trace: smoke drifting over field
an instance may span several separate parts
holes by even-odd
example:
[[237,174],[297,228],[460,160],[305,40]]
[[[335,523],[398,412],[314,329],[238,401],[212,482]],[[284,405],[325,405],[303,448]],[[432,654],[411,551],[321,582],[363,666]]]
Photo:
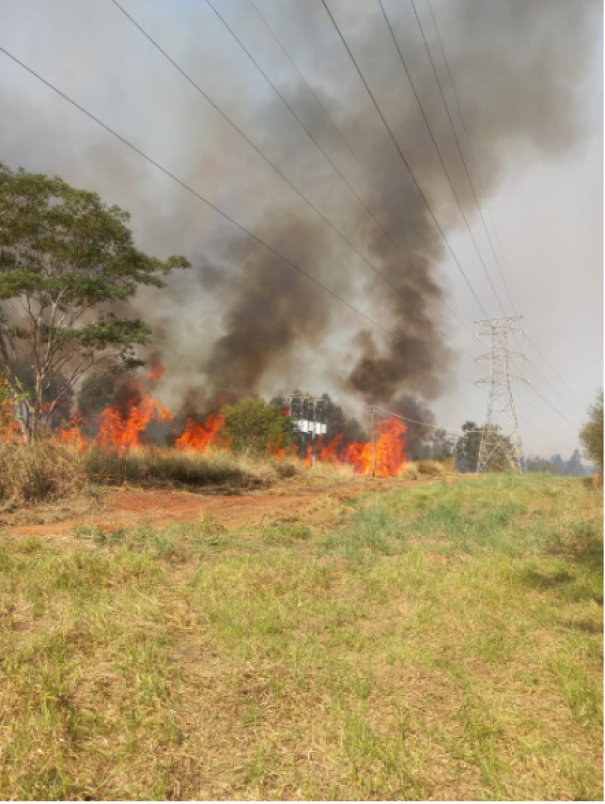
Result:
[[[396,293],[351,251],[316,214],[270,213],[261,230],[267,242],[353,304],[365,310],[364,299],[371,299],[372,318],[393,332],[390,338],[363,322],[351,345],[354,356],[345,363],[328,345],[345,307],[263,248],[239,233],[221,247],[222,254],[237,253],[238,278],[205,271],[198,275],[210,294],[216,292],[218,283],[228,285],[221,325],[225,328],[201,362],[192,357],[192,362],[218,389],[212,397],[235,385],[256,393],[269,371],[295,363],[303,343],[319,350],[319,359],[334,366],[343,394],[357,393],[364,401],[395,405],[412,417],[415,396],[434,400],[453,379],[441,367],[454,364],[451,349],[427,318],[441,323],[443,309],[436,302],[443,295],[434,270],[446,248],[417,189],[409,178],[394,147],[349,64],[345,82],[334,85],[327,70],[322,74],[321,96],[338,92],[338,104],[329,111],[340,129],[367,166],[380,193],[369,193],[371,211],[411,259],[413,268],[359,204],[351,205],[346,223],[333,216],[337,228],[400,291]],[[465,122],[481,159],[482,147],[489,153],[490,171],[483,174],[488,192],[494,189],[509,159],[527,146],[548,156],[574,146],[583,128],[577,118],[577,92],[589,32],[590,8],[564,2],[505,2],[485,4],[456,4],[455,13],[440,19],[450,42],[450,66],[464,100]],[[359,20],[367,15],[367,25],[358,25],[350,45],[374,92],[384,105],[385,116],[434,210],[454,228],[464,225],[440,163],[384,25],[370,4],[358,4]],[[419,32],[409,10],[391,18],[405,57],[409,54],[421,100],[435,104],[437,89],[425,54],[418,53]],[[440,148],[469,219],[477,210],[443,108],[430,118]],[[336,33],[319,7],[315,14],[316,30],[327,48],[334,46]],[[294,109],[306,100],[315,113],[315,137],[329,123],[301,88],[299,98],[289,96]],[[261,112],[269,130],[284,107],[278,99]],[[380,88],[399,82],[392,98],[380,98]],[[335,15],[348,36],[347,14]],[[348,268],[356,260],[356,275]],[[428,29],[426,10],[421,19]],[[273,14],[279,16],[280,10],[274,3]]]
[[[205,103],[195,93],[171,110],[184,159],[176,174],[186,182],[232,214],[272,247],[388,330],[389,335],[364,320],[242,232],[223,223],[211,239],[198,230],[194,198],[155,199],[165,209],[161,231],[179,235],[170,249],[188,255],[194,270],[172,280],[157,304],[145,293],[134,308],[154,326],[154,354],[165,365],[184,413],[211,409],[219,397],[286,391],[306,383],[305,367],[322,363],[336,397],[394,407],[410,416],[443,393],[453,380],[442,366],[456,366],[452,347],[439,332],[449,327],[439,300],[448,296],[437,268],[447,256],[446,247],[320,3],[268,2],[257,3],[276,31],[282,34],[307,79],[372,178],[372,185],[306,88],[285,61],[248,3],[225,3],[225,15],[244,40],[249,32],[257,59],[264,62],[297,113],[415,267],[383,233],[279,100],[259,78],[259,97],[247,100],[238,124],[398,292],[382,279],[212,112],[212,130],[199,145]],[[579,144],[586,128],[578,110],[591,51],[591,27],[598,16],[599,3],[550,0],[445,3],[433,1],[487,192],[494,193],[512,158],[551,158]],[[329,4],[420,185],[447,233],[462,229],[464,225],[378,5],[367,0],[341,1]],[[467,216],[475,224],[477,211],[410,3],[384,3]],[[257,73],[217,23],[224,49],[235,65],[222,83],[220,67],[210,76],[191,54],[199,50],[196,10],[176,23],[181,38],[163,42],[161,26],[141,2],[126,7],[232,117],[237,117],[233,78],[238,68]],[[449,102],[453,100],[428,9],[424,0],[416,1]],[[148,199],[130,205],[142,246],[159,247],[159,236],[142,221]],[[152,60],[156,56],[119,14],[111,22]],[[29,169],[27,147],[10,146],[11,159]],[[11,111],[26,120],[32,111],[12,101]],[[116,158],[116,183],[124,182],[122,156]],[[122,74],[122,93],[130,98],[129,73]],[[72,158],[85,162],[93,152],[88,144],[80,153]],[[187,90],[186,81],[176,74],[173,86]],[[201,299],[213,315],[195,310]],[[497,277],[488,249],[484,258]],[[477,267],[472,281],[482,281]],[[174,70],[165,60],[160,69]]]

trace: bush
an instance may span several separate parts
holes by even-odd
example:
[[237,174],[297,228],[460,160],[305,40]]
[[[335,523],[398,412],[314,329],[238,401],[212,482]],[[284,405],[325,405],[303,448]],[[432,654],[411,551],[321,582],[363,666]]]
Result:
[[603,391],[601,391],[598,396],[595,404],[589,408],[589,420],[580,433],[580,439],[584,446],[586,456],[603,472],[604,452],[604,402]]
[[224,433],[230,440],[231,447],[236,451],[260,455],[266,452],[268,447],[275,449],[288,449],[292,441],[293,427],[292,419],[288,416],[282,416],[279,408],[274,405],[267,405],[261,398],[243,399],[237,404],[224,406],[221,411],[225,418]]
[[80,493],[89,484],[83,457],[73,446],[59,443],[55,441],[33,443],[0,442],[0,500],[11,501],[15,504],[35,503],[47,499],[54,499]]

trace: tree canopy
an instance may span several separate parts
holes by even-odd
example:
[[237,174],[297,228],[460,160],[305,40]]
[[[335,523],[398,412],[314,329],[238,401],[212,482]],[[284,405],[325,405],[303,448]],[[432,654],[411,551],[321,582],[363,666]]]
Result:
[[589,408],[589,417],[588,421],[580,433],[580,439],[584,447],[586,457],[590,460],[603,471],[604,455],[604,397],[602,389],[597,396],[596,403]]
[[[458,441],[456,448],[456,455],[455,464],[458,471],[465,473],[477,471],[479,456],[483,434],[489,432],[486,428],[479,428],[473,421],[467,421],[462,426],[463,435]],[[489,465],[489,471],[510,471],[512,467],[511,458],[512,446],[509,438],[501,434],[499,426],[491,425],[491,430],[497,438],[498,444],[491,454]]]
[[236,404],[224,406],[221,411],[225,418],[225,424],[224,431],[230,440],[230,444],[234,451],[261,454],[266,451],[269,445],[275,448],[288,449],[292,441],[293,431],[293,423],[291,417],[282,415],[280,407],[270,404],[265,404],[264,400],[259,398],[248,398]]
[[[164,261],[146,254],[135,247],[132,234],[127,225],[129,214],[116,206],[108,206],[93,192],[74,189],[59,178],[29,173],[22,169],[12,171],[0,162],[0,371],[15,400],[19,399],[19,418],[25,434],[35,435],[88,371],[94,367],[97,376],[127,371],[141,365],[134,349],[150,341],[151,329],[142,319],[122,317],[117,310],[132,298],[140,286],[164,287],[163,277],[174,269],[190,267],[183,256],[172,256]],[[33,388],[27,388],[22,379],[24,368],[33,372]]]

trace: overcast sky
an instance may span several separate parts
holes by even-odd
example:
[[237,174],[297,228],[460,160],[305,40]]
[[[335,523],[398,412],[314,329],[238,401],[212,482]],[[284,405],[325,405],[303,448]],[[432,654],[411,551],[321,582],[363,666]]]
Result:
[[[603,381],[603,185],[602,8],[592,0],[431,0],[487,189],[490,211],[502,249],[498,256],[524,331],[574,392],[574,397],[523,336],[510,344],[531,359],[515,363],[534,388],[514,387],[525,452],[569,456],[578,443],[577,430]],[[108,0],[0,0],[0,44],[243,225],[269,241],[285,214],[311,215],[304,202]],[[237,247],[226,259],[221,244],[234,238],[232,226],[0,53],[0,159],[12,167],[54,174],[130,211],[137,244],[160,257],[183,252],[193,263],[192,273],[171,279],[167,290],[138,302],[159,324],[166,369],[165,401],[176,404],[180,386],[207,381],[198,358],[226,331],[235,285],[248,275],[238,267]],[[248,0],[212,0],[218,10],[297,112],[356,192],[371,206],[374,180],[393,206],[400,206],[397,185],[405,170],[319,0],[254,0],[304,76],[360,156],[363,167],[347,152]],[[357,201],[214,12],[203,0],[123,0],[122,5],[311,202],[366,255]],[[374,90],[459,261],[489,316],[502,315],[474,246],[448,188],[376,0],[333,0],[327,2]],[[432,295],[424,309],[461,350],[447,358],[448,366],[464,378],[440,379],[439,388],[424,376],[403,386],[426,401],[437,423],[456,429],[466,419],[484,420],[487,391],[468,382],[488,375],[489,366],[470,359],[488,350],[471,335],[483,315],[456,263],[435,234],[439,248],[418,244],[416,253],[435,258],[431,272],[455,318]],[[323,315],[317,326],[301,327],[300,341],[262,369],[255,389],[267,395],[300,387],[318,393],[327,390],[353,414],[363,412],[363,393],[345,394],[344,365],[355,352],[356,337],[369,323],[316,288],[317,304],[298,297]],[[465,180],[428,58],[409,0],[384,1],[438,143],[442,143],[490,275],[509,316],[513,310]],[[316,245],[321,280],[377,322],[396,326],[397,308],[387,309],[389,290],[368,290],[368,266],[328,231]],[[454,116],[456,110],[426,0],[415,0]],[[281,250],[296,261],[309,245],[288,241],[280,223]],[[544,403],[537,390],[568,420]]]

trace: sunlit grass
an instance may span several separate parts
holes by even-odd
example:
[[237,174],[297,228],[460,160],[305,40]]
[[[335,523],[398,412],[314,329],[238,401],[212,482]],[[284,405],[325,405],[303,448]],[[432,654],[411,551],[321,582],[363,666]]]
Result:
[[341,527],[325,531],[313,524],[268,522],[260,529],[229,530],[216,519],[158,529],[146,524],[128,530],[82,522],[67,541],[5,537],[0,558],[0,792],[4,798],[183,799],[602,799],[602,606],[603,602],[602,495],[574,479],[491,477],[428,485],[357,498]]

